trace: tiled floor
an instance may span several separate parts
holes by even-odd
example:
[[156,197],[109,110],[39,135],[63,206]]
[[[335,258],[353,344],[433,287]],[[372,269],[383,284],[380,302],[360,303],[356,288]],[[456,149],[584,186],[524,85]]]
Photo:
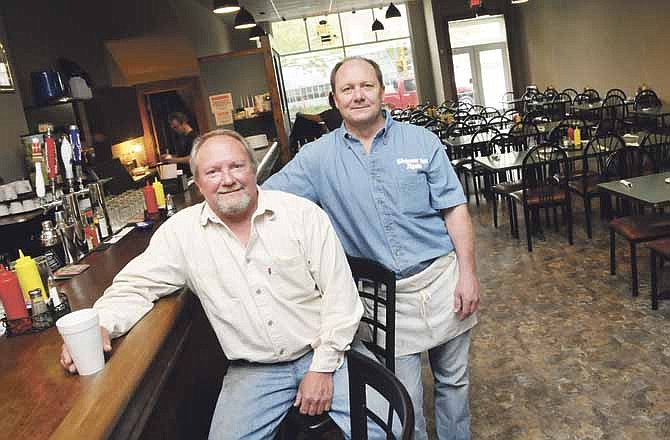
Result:
[[[593,239],[587,241],[581,209],[575,213],[575,246],[568,246],[564,227],[558,232],[546,231],[546,241],[534,241],[534,251],[528,254],[524,238],[517,240],[510,237],[505,212],[498,230],[491,226],[490,207],[483,205],[478,208],[471,203],[471,214],[475,225],[479,276],[482,287],[480,323],[475,330],[471,352],[471,392],[472,438],[476,440],[553,439],[557,440],[580,439],[670,439],[670,301],[661,303],[658,311],[650,310],[648,252],[640,246],[640,297],[632,298],[630,294],[630,273],[627,245],[623,240],[617,241],[617,276],[609,275],[608,234],[603,222],[596,218]],[[432,407],[432,392],[426,392],[426,405]],[[424,364],[424,378],[430,378],[430,372]],[[428,427],[434,428],[432,417]]]

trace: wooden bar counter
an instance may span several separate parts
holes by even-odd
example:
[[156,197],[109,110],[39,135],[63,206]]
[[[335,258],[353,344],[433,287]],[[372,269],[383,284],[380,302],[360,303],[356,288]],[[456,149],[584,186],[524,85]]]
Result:
[[[0,339],[0,437],[20,439],[133,439],[206,438],[212,413],[227,363],[214,334],[195,296],[186,290],[156,302],[152,310],[125,336],[112,341],[113,349],[104,369],[95,375],[83,377],[66,373],[58,362],[62,340],[55,327],[41,333]],[[66,293],[74,310],[91,307],[111,283],[115,275],[134,257],[145,249],[156,227],[150,231],[135,230],[106,250],[90,254],[82,261],[91,265],[88,270],[70,280],[58,284],[58,290]],[[202,201],[202,197],[193,185],[189,191],[175,197],[175,205],[183,207]]]

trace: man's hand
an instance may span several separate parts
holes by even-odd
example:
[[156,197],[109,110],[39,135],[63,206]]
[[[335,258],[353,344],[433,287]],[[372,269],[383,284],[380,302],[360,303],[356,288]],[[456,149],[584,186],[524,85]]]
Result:
[[168,154],[162,154],[160,157],[161,161],[167,163],[173,163],[173,157],[171,154],[167,153]]
[[[60,362],[64,369],[70,373],[75,374],[77,370],[75,365],[65,344],[63,343],[60,358]],[[102,337],[103,349],[106,352],[110,352],[112,349],[109,333],[104,327],[100,327]]]
[[325,373],[308,371],[305,375],[299,386],[299,387],[293,407],[300,407],[300,414],[317,415],[330,410],[333,394],[333,384],[332,373]]
[[460,320],[463,320],[476,311],[480,302],[480,288],[478,280],[474,274],[461,274],[457,282],[454,293],[454,313],[458,313]]

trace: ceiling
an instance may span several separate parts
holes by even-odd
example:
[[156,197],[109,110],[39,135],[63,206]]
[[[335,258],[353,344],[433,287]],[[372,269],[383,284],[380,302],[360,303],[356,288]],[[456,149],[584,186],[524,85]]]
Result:
[[[281,20],[281,18],[290,19],[320,15],[324,15],[328,12],[335,13],[333,12],[347,11],[370,8],[373,7],[388,6],[390,0],[379,1],[375,0],[273,0],[280,16],[278,17],[272,5],[270,0],[240,0],[239,3],[251,12],[257,22],[272,22]],[[399,0],[394,3],[406,3],[407,0]]]

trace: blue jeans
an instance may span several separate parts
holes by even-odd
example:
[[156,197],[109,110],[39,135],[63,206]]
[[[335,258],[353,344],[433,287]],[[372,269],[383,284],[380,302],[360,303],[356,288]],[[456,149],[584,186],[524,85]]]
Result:
[[[274,439],[279,425],[293,404],[300,382],[308,371],[312,360],[313,351],[294,361],[277,364],[231,364],[225,376],[212,421],[209,436],[209,440],[245,440]],[[349,387],[347,361],[333,375],[333,397],[329,415],[343,432],[346,438],[350,439]],[[384,414],[387,407],[376,392],[367,395],[368,406],[377,414]],[[376,427],[368,426],[370,439],[386,439],[385,434]],[[355,348],[369,357],[374,357],[359,343]]]
[[[470,417],[468,397],[469,380],[468,375],[468,359],[470,340],[470,330],[451,340],[428,351],[431,368],[435,382],[435,416],[437,435],[438,440],[470,440]],[[426,422],[423,413],[423,387],[421,377],[421,353],[396,357],[396,375],[408,390],[413,403],[415,418],[415,440],[428,440]]]

